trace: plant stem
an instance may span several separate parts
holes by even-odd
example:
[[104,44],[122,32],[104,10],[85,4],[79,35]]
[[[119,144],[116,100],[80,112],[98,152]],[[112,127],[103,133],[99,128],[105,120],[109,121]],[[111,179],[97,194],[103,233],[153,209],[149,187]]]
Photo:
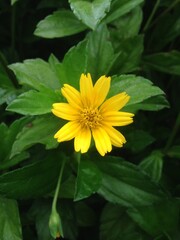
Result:
[[176,121],[173,128],[169,138],[167,142],[163,152],[164,152],[165,155],[169,149],[170,145],[171,146],[176,134],[177,134],[178,130],[180,126],[180,113],[179,113],[176,119]]
[[79,165],[81,158],[81,153],[79,152],[74,152],[74,155],[77,162]]
[[66,159],[64,156],[62,163],[59,176],[56,188],[55,193],[53,200],[52,206],[52,210],[56,210],[56,208],[58,196],[60,189],[61,182],[63,173],[66,160]]
[[154,16],[160,3],[160,0],[157,0],[155,5],[154,6],[154,7],[145,25],[143,29],[143,32],[145,32],[148,28],[152,20],[152,19]]

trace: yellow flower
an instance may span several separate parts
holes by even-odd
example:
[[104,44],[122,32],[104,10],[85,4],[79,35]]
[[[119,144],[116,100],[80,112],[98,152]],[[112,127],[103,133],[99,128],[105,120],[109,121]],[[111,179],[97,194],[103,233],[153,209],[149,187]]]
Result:
[[98,79],[94,86],[90,74],[82,74],[80,78],[80,91],[65,83],[61,91],[63,96],[66,98],[68,103],[54,103],[53,106],[52,113],[58,117],[69,121],[54,135],[58,142],[68,141],[74,138],[74,145],[75,151],[83,153],[87,152],[90,146],[92,136],[93,138],[98,152],[103,156],[112,150],[112,146],[121,147],[126,141],[123,135],[112,126],[123,126],[132,123],[134,114],[125,112],[118,111],[129,101],[130,97],[124,92],[118,94],[104,101],[109,91],[111,79],[110,77],[102,76]]

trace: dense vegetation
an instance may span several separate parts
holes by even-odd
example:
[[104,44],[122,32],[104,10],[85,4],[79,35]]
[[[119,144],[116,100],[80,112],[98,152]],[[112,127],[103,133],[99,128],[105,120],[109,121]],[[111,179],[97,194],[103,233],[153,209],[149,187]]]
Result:
[[[180,83],[178,78],[180,74],[180,53],[177,49],[180,31],[180,0],[96,0],[92,1],[68,0],[43,0],[39,1],[27,0],[0,0],[0,136],[0,240],[48,240],[61,237],[70,240],[153,240],[180,240],[179,208],[180,182],[180,138],[178,134],[180,123],[179,105],[180,101]],[[66,101],[59,92],[65,82],[78,89],[80,73],[91,73],[94,83],[101,75],[112,76],[111,88],[108,97],[124,91],[132,98],[122,110],[136,114],[132,125],[117,128],[125,136],[127,143],[121,148],[115,148],[104,157],[99,155],[93,144],[88,152],[82,155],[74,152],[73,140],[59,144],[53,136],[65,122],[51,113],[53,103]]]

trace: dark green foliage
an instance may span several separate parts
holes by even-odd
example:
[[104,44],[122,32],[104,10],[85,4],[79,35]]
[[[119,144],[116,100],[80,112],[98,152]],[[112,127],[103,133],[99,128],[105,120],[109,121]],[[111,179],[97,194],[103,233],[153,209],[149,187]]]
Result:
[[[13,0],[9,1],[1,0],[0,8],[0,121],[0,240],[52,240],[49,229],[49,218],[51,214],[53,198],[57,196],[56,209],[60,216],[65,240],[180,240],[180,139],[178,132],[180,125],[179,103],[180,99],[180,85],[179,81],[180,69],[180,53],[178,48],[180,31],[180,11],[179,0],[144,1],[140,0],[55,0],[51,1]],[[94,83],[102,75],[112,76],[111,86],[108,97],[124,91],[130,96],[130,101],[122,110],[135,113],[134,122],[131,126],[117,128],[125,135],[127,142],[123,148],[115,148],[105,157],[98,156],[93,143],[87,154],[74,153],[72,141],[58,144],[53,135],[64,125],[65,121],[51,114],[52,103],[65,101],[60,90],[66,82],[79,90],[79,78],[82,73],[91,73]],[[64,161],[66,161],[61,183],[60,192],[56,191],[59,173]]]

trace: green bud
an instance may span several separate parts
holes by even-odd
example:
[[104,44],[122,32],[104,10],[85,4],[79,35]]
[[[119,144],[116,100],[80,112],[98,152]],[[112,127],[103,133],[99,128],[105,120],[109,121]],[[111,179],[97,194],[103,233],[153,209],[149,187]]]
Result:
[[63,235],[61,221],[60,217],[57,211],[56,210],[52,210],[49,221],[49,226],[50,232],[52,237],[55,238],[62,236],[63,238]]

